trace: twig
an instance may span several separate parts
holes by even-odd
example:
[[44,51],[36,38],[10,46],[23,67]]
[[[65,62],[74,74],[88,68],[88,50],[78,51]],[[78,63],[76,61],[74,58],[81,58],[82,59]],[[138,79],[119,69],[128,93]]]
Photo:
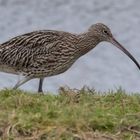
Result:
[[136,135],[140,137],[140,132],[136,130],[134,130],[128,127],[124,127],[124,129],[125,129],[136,134],[138,134]]

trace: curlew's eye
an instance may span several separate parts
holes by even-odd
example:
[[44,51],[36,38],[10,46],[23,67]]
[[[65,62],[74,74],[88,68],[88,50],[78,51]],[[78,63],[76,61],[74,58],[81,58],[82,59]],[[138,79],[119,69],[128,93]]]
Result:
[[103,30],[104,33],[108,35],[108,31],[107,30]]

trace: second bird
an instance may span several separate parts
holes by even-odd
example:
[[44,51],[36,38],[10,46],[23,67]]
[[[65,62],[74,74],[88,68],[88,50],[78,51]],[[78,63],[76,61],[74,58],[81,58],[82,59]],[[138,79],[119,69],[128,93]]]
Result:
[[38,92],[43,92],[42,87],[44,78],[62,73],[69,69],[76,60],[97,46],[100,42],[105,41],[110,42],[125,53],[137,66],[140,70],[140,66],[133,56],[118,42],[114,38],[109,28],[105,25],[101,23],[98,23],[91,26],[86,32],[79,34],[74,34],[62,31],[48,30],[35,31],[33,32],[18,36],[0,45],[0,71],[24,76],[24,78],[17,82],[13,89],[16,89],[23,84],[28,81],[35,78],[40,78]]

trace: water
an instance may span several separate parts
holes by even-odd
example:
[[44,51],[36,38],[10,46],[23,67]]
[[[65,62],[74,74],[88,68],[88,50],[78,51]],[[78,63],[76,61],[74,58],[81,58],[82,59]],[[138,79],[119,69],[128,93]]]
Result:
[[[85,31],[90,25],[98,22],[102,22],[106,24],[111,28],[114,35],[117,39],[122,44],[134,55],[136,59],[140,62],[140,27],[139,29],[140,21],[140,11],[139,13],[140,5],[140,0],[105,0],[107,1],[99,0],[82,0],[78,1],[74,0],[32,0],[28,1],[22,0],[0,0],[0,42],[6,41],[12,37],[21,34],[35,30],[42,29],[53,29],[79,33]],[[128,92],[140,92],[140,73],[138,69],[130,59],[126,56],[119,50],[110,44],[108,43],[100,43],[97,47],[77,61],[68,71],[63,74],[54,77],[46,78],[44,85],[45,91],[56,91],[60,86],[67,85],[73,88],[79,88],[83,86],[83,85],[87,85],[101,91],[105,91],[109,89],[115,89],[120,86]],[[10,74],[0,73],[0,88],[8,87],[12,87],[16,82],[18,77]],[[24,85],[21,89],[36,91],[38,84],[38,80],[32,80]]]

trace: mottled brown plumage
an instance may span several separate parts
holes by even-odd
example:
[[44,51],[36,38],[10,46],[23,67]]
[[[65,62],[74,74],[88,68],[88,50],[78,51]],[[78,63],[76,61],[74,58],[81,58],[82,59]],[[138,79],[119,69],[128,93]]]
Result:
[[16,74],[19,74],[25,76],[24,80],[19,81],[14,88],[18,87],[24,83],[34,78],[40,78],[39,90],[37,91],[42,91],[42,86],[44,77],[46,77],[56,75],[64,72],[71,67],[72,64],[80,57],[88,52],[92,49],[99,43],[103,41],[107,41],[110,42],[126,53],[135,63],[139,68],[140,68],[139,64],[137,62],[128,51],[121,46],[113,37],[109,28],[103,24],[100,23],[92,25],[87,32],[79,34],[73,34],[66,32],[61,31],[47,30],[37,31],[18,36],[0,45],[0,71]]

